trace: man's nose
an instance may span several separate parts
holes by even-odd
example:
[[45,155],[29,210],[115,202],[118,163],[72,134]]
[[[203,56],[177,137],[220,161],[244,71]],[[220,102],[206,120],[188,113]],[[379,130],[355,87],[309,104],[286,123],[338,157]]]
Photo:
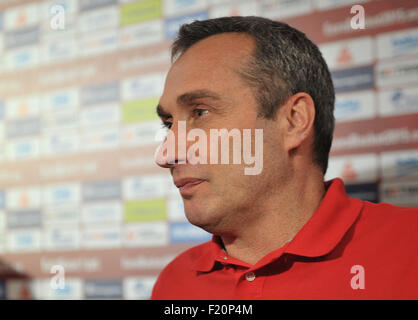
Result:
[[167,168],[171,168],[177,165],[186,163],[186,137],[184,133],[178,130],[178,128],[173,122],[172,128],[168,131],[166,136],[164,140],[158,147],[155,154],[155,161],[160,167]]

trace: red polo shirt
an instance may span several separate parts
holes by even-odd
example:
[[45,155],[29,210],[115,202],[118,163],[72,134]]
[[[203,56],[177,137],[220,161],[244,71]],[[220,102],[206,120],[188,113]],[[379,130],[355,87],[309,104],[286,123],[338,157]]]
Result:
[[216,236],[210,241],[187,250],[172,261],[161,273],[153,289],[152,299],[418,299],[418,208],[397,207],[389,204],[375,204],[346,196],[344,185],[340,178],[325,183],[327,191],[317,211],[289,243],[268,254],[253,266],[225,254]]

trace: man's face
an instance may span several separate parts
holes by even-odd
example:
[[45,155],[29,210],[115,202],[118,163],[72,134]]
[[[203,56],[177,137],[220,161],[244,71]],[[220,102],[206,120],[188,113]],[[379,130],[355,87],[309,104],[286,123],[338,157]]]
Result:
[[[257,117],[259,108],[253,91],[237,73],[248,59],[254,47],[253,39],[243,34],[227,33],[210,37],[197,43],[187,50],[172,66],[167,76],[164,91],[159,103],[161,121],[169,124],[177,142],[179,121],[185,121],[187,131],[198,128],[206,132],[209,160],[210,154],[210,129],[240,129],[242,139],[243,129],[251,129],[251,144],[252,156],[255,152],[254,135],[255,129],[263,129],[263,137],[262,172],[257,175],[244,175],[244,168],[248,166],[242,160],[240,164],[232,164],[232,155],[233,143],[230,139],[230,164],[212,164],[208,160],[208,164],[168,163],[172,161],[182,162],[177,153],[175,158],[159,164],[170,169],[175,184],[181,184],[185,178],[201,179],[200,183],[180,189],[184,202],[186,216],[190,222],[214,234],[221,234],[230,232],[244,224],[261,217],[266,200],[276,191],[282,180],[286,162],[281,147],[277,122]],[[187,149],[195,142],[187,141]]]

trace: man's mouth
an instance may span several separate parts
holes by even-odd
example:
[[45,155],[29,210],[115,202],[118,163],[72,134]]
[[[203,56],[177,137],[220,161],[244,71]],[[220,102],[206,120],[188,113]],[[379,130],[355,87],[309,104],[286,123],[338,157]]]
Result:
[[182,178],[184,179],[179,179],[174,182],[175,184],[179,189],[181,195],[184,196],[190,196],[194,193],[196,188],[203,182],[205,182],[205,180],[193,178]]

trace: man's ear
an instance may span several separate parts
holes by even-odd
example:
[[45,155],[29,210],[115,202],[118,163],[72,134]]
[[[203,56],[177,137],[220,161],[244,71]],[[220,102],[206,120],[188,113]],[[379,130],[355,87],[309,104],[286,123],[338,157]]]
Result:
[[292,150],[298,147],[311,136],[313,140],[313,128],[315,116],[315,107],[314,102],[311,96],[304,92],[300,92],[290,97],[280,109],[281,128],[281,132],[285,149],[290,152]]

